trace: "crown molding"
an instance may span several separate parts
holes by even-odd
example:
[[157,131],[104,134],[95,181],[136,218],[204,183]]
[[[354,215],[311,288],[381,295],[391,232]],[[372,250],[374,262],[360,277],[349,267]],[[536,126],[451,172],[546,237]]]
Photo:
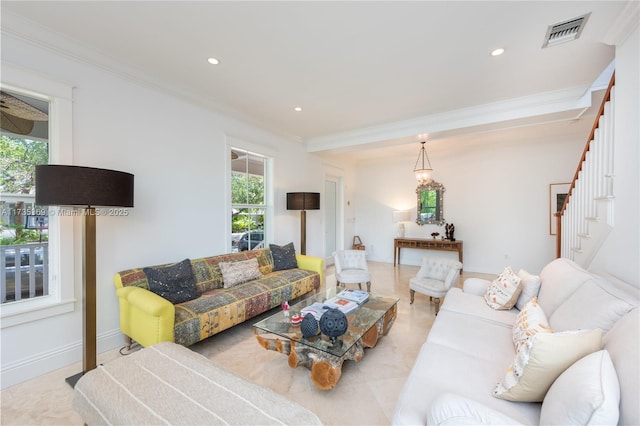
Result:
[[526,120],[530,126],[539,117],[540,123],[548,123],[553,115],[558,115],[558,119],[565,120],[575,118],[591,105],[591,93],[595,88],[587,85],[487,104],[390,123],[309,139],[307,146],[309,153],[381,142],[391,140],[405,140],[409,138],[415,140],[418,135],[441,133],[490,125],[500,127],[500,123],[510,127],[515,121]]
[[631,34],[640,24],[640,3],[636,0],[629,0],[623,10],[617,18],[615,24],[610,27],[610,29],[604,37],[603,42],[607,44],[616,46],[624,43]]

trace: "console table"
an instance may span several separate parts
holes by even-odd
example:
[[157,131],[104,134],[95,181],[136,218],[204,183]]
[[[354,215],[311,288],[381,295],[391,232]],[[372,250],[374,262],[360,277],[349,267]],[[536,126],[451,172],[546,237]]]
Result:
[[406,248],[427,250],[454,251],[458,253],[459,261],[463,264],[463,241],[459,240],[453,241],[437,239],[419,238],[394,238],[394,268],[396,264],[396,259],[399,266],[400,262],[400,252],[401,248]]

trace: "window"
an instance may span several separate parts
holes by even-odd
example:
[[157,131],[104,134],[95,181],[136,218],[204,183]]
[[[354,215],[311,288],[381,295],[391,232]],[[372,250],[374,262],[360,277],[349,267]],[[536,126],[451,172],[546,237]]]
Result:
[[[23,235],[37,236],[37,244],[46,244],[47,249],[21,249],[7,255],[6,249],[0,259],[5,268],[25,269],[18,274],[13,270],[13,280],[17,276],[20,281],[20,300],[5,300],[0,311],[1,327],[5,328],[74,311],[75,296],[74,291],[73,220],[69,218],[60,218],[54,215],[46,216],[30,213],[40,213],[38,206],[34,206],[35,195],[30,190],[11,199],[4,196],[5,190],[15,191],[8,186],[3,174],[2,200],[6,202],[1,206],[2,220],[7,226],[19,225],[23,227]],[[36,116],[26,117],[26,121],[34,121],[33,128],[25,134],[30,123],[16,121],[17,129],[7,128],[4,115],[2,129],[3,144],[9,145],[8,138],[13,138],[12,144],[41,154],[46,145],[49,162],[59,164],[72,164],[72,87],[8,63],[4,63],[0,90],[47,114],[47,120],[36,120]],[[3,270],[3,281],[6,286],[7,271]],[[2,234],[15,237],[15,232],[8,231]],[[29,159],[34,165],[40,161]],[[41,274],[42,286],[38,279]],[[39,114],[34,109],[31,114]],[[31,285],[32,281],[35,285],[35,291]],[[35,279],[31,280],[32,272]],[[30,241],[25,244],[36,243]]]
[[0,304],[49,295],[48,260],[48,211],[35,205],[35,166],[49,162],[48,136],[48,102],[6,91],[1,91],[4,116],[0,131]]
[[265,242],[267,199],[267,187],[266,170],[267,158],[240,148],[231,148],[231,203],[232,213],[231,217],[232,251],[245,251],[264,247]]

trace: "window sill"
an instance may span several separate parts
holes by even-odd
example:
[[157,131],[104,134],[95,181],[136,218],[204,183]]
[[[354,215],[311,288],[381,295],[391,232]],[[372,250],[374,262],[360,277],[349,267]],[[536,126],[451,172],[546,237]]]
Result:
[[35,321],[62,314],[73,312],[75,308],[75,299],[71,299],[62,301],[53,300],[52,296],[38,298],[37,300],[30,300],[20,301],[2,305],[0,316],[0,329],[6,328],[33,321]]

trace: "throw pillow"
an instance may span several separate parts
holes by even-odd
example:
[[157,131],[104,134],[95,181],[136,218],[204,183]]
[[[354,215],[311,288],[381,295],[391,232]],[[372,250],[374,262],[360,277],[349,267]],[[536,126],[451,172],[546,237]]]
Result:
[[529,273],[526,270],[520,269],[518,275],[522,282],[522,290],[517,300],[516,305],[517,309],[522,310],[526,303],[530,301],[533,297],[537,297],[541,284],[540,277]]
[[143,269],[148,281],[150,290],[174,304],[182,303],[199,297],[190,261],[188,258],[181,262],[164,267],[147,267]]
[[552,333],[553,331],[549,325],[548,321],[544,312],[537,302],[537,297],[534,297],[525,305],[518,315],[512,329],[512,335],[515,351],[518,352],[523,344],[525,344],[528,339],[539,332],[543,332]]
[[261,278],[262,276],[259,268],[259,264],[256,258],[234,262],[220,262],[218,265],[223,276],[224,288],[230,288],[236,285],[249,281]]
[[273,271],[285,270],[290,269],[297,268],[298,266],[293,241],[283,246],[279,246],[274,244],[269,244],[269,247],[272,253],[273,261],[274,262]]
[[493,392],[493,396],[510,401],[539,402],[543,400],[548,390],[556,379],[570,366],[579,359],[591,353],[601,349],[602,330],[598,329],[552,333],[538,333],[528,339],[518,352],[514,361],[508,368],[504,380],[496,386]]
[[522,289],[521,280],[513,271],[511,267],[507,267],[492,281],[484,295],[484,299],[490,307],[496,310],[507,310],[512,308],[515,304]]
[[558,377],[545,396],[541,407],[540,424],[553,425],[579,424],[584,425],[613,425],[618,424],[620,392],[618,377],[608,351],[602,350],[586,356],[572,365]]

